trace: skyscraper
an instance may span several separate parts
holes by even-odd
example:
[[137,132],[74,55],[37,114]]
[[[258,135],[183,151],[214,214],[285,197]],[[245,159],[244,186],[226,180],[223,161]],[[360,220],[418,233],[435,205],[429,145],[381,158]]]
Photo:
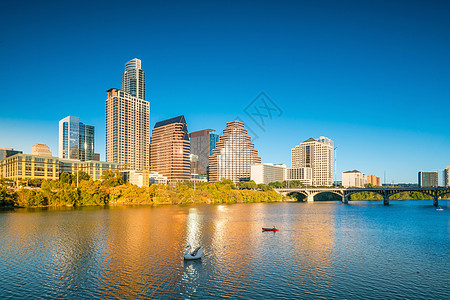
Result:
[[135,58],[129,61],[125,64],[125,70],[122,76],[122,90],[128,93],[137,98],[145,100],[145,74],[141,67],[142,64],[140,59]]
[[94,160],[94,126],[86,125],[80,122],[78,117],[69,116],[59,121],[59,158],[68,159],[74,159],[83,161]]
[[334,176],[334,152],[333,141],[325,137],[322,136],[318,139],[311,138],[303,142],[299,145],[291,149],[291,158],[292,168],[299,168],[308,167],[312,168],[312,184],[316,186],[330,186],[333,184]]
[[148,101],[145,101],[145,74],[141,67],[141,60],[136,58],[125,63],[125,70],[122,76],[122,90],[112,88],[107,91],[106,110],[106,161],[119,163],[123,169],[140,170],[147,168],[149,164],[150,106]]
[[154,126],[151,139],[150,150],[150,163],[152,171],[155,171],[164,176],[170,181],[190,180],[190,144],[186,121],[184,115],[158,122]]
[[119,163],[122,169],[141,170],[149,165],[149,113],[150,109],[148,101],[135,97],[130,94],[118,89],[112,88],[107,91],[106,110],[106,162],[112,162]]
[[242,181],[246,181],[250,180],[251,172],[251,165],[261,163],[261,159],[258,155],[258,151],[254,149],[254,145],[251,141],[246,129],[244,129],[244,123],[239,121],[226,122],[228,123],[213,152],[209,159],[209,181],[212,182],[220,181],[222,179],[230,179],[235,183]]
[[213,149],[215,149],[216,145],[219,140],[219,135],[214,133],[214,130],[210,129],[203,130],[190,133],[191,154],[198,155],[198,161],[195,168],[192,168],[192,164],[191,167],[192,173],[206,175],[209,162],[209,156],[212,155]]

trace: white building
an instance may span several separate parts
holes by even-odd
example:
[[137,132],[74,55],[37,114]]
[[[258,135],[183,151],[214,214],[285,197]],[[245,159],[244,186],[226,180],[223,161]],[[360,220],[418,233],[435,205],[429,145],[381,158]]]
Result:
[[308,168],[306,167],[304,168],[287,168],[285,171],[285,180],[288,181],[300,181],[303,185],[307,186],[311,186],[313,181],[312,180],[312,168]]
[[356,170],[352,170],[354,171],[347,171],[342,173],[342,186],[345,187],[364,187],[366,182],[366,175]]
[[125,64],[125,70],[122,77],[122,90],[112,88],[107,91],[106,110],[106,161],[119,163],[122,168],[126,168],[134,170],[142,170],[149,166],[150,117],[150,106],[149,102],[145,100],[145,76],[144,72],[141,68],[141,61],[138,59],[133,59]]
[[285,179],[286,164],[279,164],[263,163],[259,164],[251,165],[251,170],[250,179],[253,180],[257,184],[268,184],[274,182],[283,182]]
[[136,185],[140,187],[149,186],[153,184],[167,184],[167,177],[164,176],[158,173],[159,172],[145,170],[141,171],[142,170],[128,170],[126,171],[122,171],[124,181],[127,181],[132,184]]
[[256,164],[251,166],[251,180],[255,181],[256,185],[262,183],[267,185],[267,184],[275,182],[292,181],[299,181],[303,184],[307,186],[312,185],[312,168],[287,168],[285,164],[279,164],[263,163],[261,164]]
[[304,168],[312,168],[312,185],[317,186],[332,186],[334,179],[334,150],[333,141],[325,137],[322,136],[318,139],[311,138],[303,142],[299,145],[291,149],[291,160],[293,169]]

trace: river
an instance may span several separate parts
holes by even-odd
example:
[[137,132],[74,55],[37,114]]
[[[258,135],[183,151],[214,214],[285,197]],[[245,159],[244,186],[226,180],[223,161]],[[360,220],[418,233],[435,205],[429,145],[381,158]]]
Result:
[[[197,299],[225,298],[234,299],[316,299],[321,298],[352,299],[449,299],[450,273],[450,201],[439,201],[444,211],[437,211],[429,201],[391,201],[391,205],[385,206],[380,202],[361,201],[344,204],[337,202],[291,203],[261,203],[222,205],[107,207],[90,207],[59,209],[18,209],[0,212],[0,299],[49,298],[79,299],[88,298],[140,299],[144,298]],[[187,244],[204,246],[203,260],[187,262],[183,261],[182,254]],[[279,232],[262,232],[260,227],[279,227]]]

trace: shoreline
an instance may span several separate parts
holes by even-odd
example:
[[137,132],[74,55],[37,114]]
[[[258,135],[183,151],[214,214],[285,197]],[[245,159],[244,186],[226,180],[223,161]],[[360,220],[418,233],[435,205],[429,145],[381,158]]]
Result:
[[[343,203],[339,200],[316,200],[312,202],[295,200],[295,198],[289,198],[289,199],[266,201],[252,201],[230,202],[177,202],[173,203],[171,202],[149,203],[118,203],[98,204],[94,204],[60,205],[56,205],[24,206],[0,206],[0,211],[4,211],[18,209],[56,208],[73,208],[96,207],[102,208],[111,207],[120,207],[143,206],[150,206],[154,207],[161,206],[172,206],[176,205],[181,206],[208,205],[222,205],[258,203],[304,203],[311,203],[332,202]],[[376,199],[367,199],[361,200],[351,200],[348,202],[382,202],[382,200]],[[427,199],[395,199],[390,201],[431,201],[433,200]],[[450,201],[450,198],[440,200],[446,201]]]

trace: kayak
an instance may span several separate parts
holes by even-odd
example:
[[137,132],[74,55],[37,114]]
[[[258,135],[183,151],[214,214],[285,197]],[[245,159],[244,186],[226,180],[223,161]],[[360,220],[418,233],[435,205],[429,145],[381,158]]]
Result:
[[279,229],[275,228],[262,228],[262,231],[279,231]]

